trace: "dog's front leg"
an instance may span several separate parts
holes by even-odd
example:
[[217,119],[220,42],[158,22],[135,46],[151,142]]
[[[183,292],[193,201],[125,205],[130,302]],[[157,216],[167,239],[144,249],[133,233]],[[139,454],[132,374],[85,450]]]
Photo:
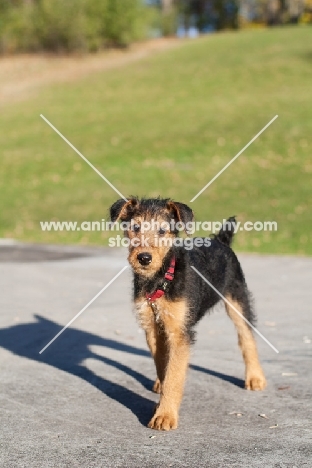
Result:
[[165,334],[162,330],[157,328],[156,324],[152,324],[154,325],[147,330],[146,331],[146,339],[155,363],[157,373],[157,377],[153,387],[153,392],[160,394],[161,392],[161,387],[164,380],[167,363],[168,353],[167,346],[167,342]]
[[167,347],[167,364],[163,381],[161,384],[161,392],[160,401],[156,408],[154,415],[147,427],[159,430],[168,430],[177,428],[178,422],[178,413],[182,398],[186,373],[189,359],[189,341],[181,331],[174,331],[170,330],[165,330]]

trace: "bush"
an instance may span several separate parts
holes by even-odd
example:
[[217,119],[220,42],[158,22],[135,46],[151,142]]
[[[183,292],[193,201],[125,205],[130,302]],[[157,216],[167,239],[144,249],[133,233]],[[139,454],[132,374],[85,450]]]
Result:
[[33,33],[33,40],[35,49],[41,49],[58,52],[63,51],[85,50],[87,47],[85,29],[85,24],[86,20],[84,12],[85,6],[84,0],[40,0],[33,9],[32,21]]
[[104,37],[108,44],[113,45],[125,46],[130,44],[133,40],[138,40],[145,36],[146,37],[147,32],[146,24],[147,22],[146,7],[143,6],[143,2],[136,0],[106,0],[107,8],[103,23],[104,31]]
[[148,32],[148,14],[142,0],[34,0],[26,3],[22,0],[11,1],[7,0],[0,0],[0,48],[2,52],[31,51],[45,50],[56,52],[63,52],[97,50],[102,47],[113,46],[127,46],[132,42],[146,37]]
[[32,27],[32,13],[33,11],[32,6],[21,3],[18,3],[12,6],[7,0],[0,0],[0,52],[14,52],[17,50],[27,50],[31,47]]

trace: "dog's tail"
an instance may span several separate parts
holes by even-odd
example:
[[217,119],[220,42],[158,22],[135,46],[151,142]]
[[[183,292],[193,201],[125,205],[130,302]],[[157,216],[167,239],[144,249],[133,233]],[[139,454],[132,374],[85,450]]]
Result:
[[235,234],[236,220],[235,216],[232,216],[226,220],[219,232],[215,237],[218,240],[224,244],[228,246],[231,246],[234,234]]

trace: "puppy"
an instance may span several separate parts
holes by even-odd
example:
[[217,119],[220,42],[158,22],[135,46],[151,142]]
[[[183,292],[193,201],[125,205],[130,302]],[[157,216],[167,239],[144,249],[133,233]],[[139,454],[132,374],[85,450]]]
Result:
[[[251,306],[250,296],[239,261],[230,246],[234,234],[235,218],[229,218],[226,224],[213,239],[194,238],[192,248],[185,247],[184,240],[179,235],[179,227],[184,227],[193,221],[193,212],[187,205],[167,199],[140,199],[133,197],[126,200],[120,199],[110,207],[111,222],[122,222],[125,236],[129,239],[129,262],[132,268],[134,277],[134,304],[138,319],[145,332],[147,343],[155,362],[157,377],[152,390],[160,394],[160,400],[147,427],[160,430],[177,429],[179,408],[181,403],[186,373],[189,361],[190,347],[195,338],[194,326],[208,311],[222,299],[215,289],[226,299],[225,306],[227,313],[234,323],[238,334],[238,340],[245,364],[245,388],[251,390],[261,390],[265,388],[266,382],[259,360],[255,341],[251,329],[243,317],[251,324],[256,319]],[[203,277],[214,287],[207,284]]]

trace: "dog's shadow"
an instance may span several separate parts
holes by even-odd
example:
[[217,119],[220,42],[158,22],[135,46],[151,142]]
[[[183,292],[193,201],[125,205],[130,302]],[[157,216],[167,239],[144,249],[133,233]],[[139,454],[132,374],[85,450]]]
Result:
[[[59,324],[36,315],[36,322],[19,324],[6,328],[0,329],[0,346],[19,356],[47,364],[81,378],[97,388],[109,397],[131,410],[142,424],[146,425],[152,414],[155,402],[140,395],[122,385],[110,381],[101,376],[97,375],[84,364],[85,360],[90,358],[99,360],[108,365],[112,366],[137,380],[144,387],[151,390],[153,383],[149,378],[125,364],[116,360],[94,353],[89,347],[98,346],[150,358],[150,353],[146,350],[114,340],[101,337],[91,333],[72,328],[68,328],[60,338],[41,354],[39,352],[62,328]],[[193,370],[203,372],[243,388],[243,380],[195,365],[190,365]]]

